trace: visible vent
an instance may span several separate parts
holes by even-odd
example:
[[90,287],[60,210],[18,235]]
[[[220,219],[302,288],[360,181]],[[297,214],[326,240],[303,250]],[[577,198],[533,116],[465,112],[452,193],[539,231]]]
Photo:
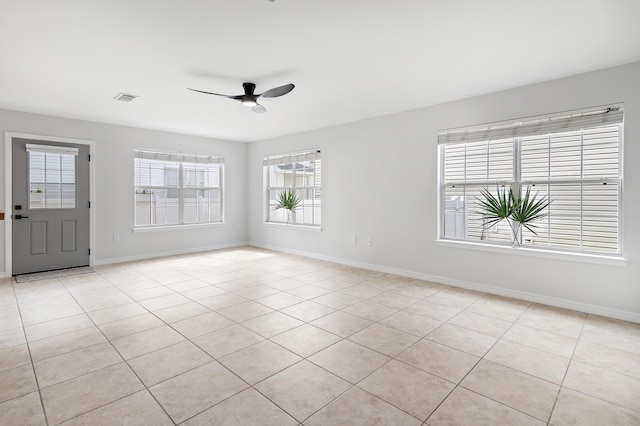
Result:
[[130,102],[137,98],[139,96],[130,94],[124,93],[120,93],[113,98],[116,100],[126,102]]

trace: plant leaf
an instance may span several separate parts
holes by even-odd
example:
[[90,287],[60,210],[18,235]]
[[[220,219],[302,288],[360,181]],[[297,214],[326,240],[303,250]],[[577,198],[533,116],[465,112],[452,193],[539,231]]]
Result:
[[513,194],[510,189],[508,195],[505,187],[501,190],[499,186],[496,189],[497,196],[495,195],[485,188],[481,189],[481,194],[483,198],[475,198],[481,208],[479,212],[483,217],[483,226],[491,226],[511,216],[513,209]]
[[546,195],[537,200],[538,192],[531,197],[531,187],[528,187],[525,195],[521,197],[517,205],[512,214],[512,220],[513,220],[522,224],[529,230],[535,233],[531,228],[537,226],[530,223],[543,218],[549,214],[543,211],[550,205],[550,201]]
[[544,211],[550,204],[550,201],[546,195],[538,199],[538,193],[531,195],[531,187],[528,187],[525,196],[517,195],[513,192],[513,188],[509,188],[508,193],[505,187],[496,186],[496,196],[486,188],[480,190],[482,198],[475,198],[480,208],[479,214],[483,215],[483,226],[488,227],[495,225],[503,220],[507,220],[513,232],[515,232],[512,222],[518,223],[530,231],[535,235],[537,235],[533,228],[537,226],[533,222],[548,216]]
[[277,199],[277,203],[274,207],[274,210],[283,209],[287,210],[292,211],[299,207],[299,206],[302,201],[302,199],[295,194],[293,190],[288,189],[279,193]]

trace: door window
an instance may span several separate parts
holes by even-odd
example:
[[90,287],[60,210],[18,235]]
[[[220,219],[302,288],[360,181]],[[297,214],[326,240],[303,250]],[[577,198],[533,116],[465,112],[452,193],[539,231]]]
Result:
[[29,171],[29,209],[69,209],[76,208],[76,159],[78,152],[76,148],[27,144]]

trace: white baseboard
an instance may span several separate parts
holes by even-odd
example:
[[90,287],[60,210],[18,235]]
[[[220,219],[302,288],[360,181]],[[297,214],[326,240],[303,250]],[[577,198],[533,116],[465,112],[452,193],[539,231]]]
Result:
[[247,243],[255,247],[322,260],[354,267],[411,278],[429,281],[441,284],[503,296],[577,311],[599,315],[631,322],[640,323],[640,314],[632,312],[618,310],[574,301],[566,299],[556,298],[543,295],[498,287],[444,277],[426,274],[350,260],[290,249],[253,242]]
[[238,247],[250,245],[248,242],[237,242],[233,243],[229,243],[193,248],[156,252],[152,252],[139,255],[120,257],[116,258],[96,259],[93,265],[98,266],[120,263],[143,260],[172,256],[194,253]]

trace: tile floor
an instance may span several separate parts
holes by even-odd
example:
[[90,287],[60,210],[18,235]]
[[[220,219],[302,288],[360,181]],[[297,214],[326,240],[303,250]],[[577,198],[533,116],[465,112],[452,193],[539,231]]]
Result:
[[627,425],[640,425],[640,325],[290,255],[247,247],[100,267],[93,274],[21,284],[0,280],[0,424],[5,425],[268,425]]

